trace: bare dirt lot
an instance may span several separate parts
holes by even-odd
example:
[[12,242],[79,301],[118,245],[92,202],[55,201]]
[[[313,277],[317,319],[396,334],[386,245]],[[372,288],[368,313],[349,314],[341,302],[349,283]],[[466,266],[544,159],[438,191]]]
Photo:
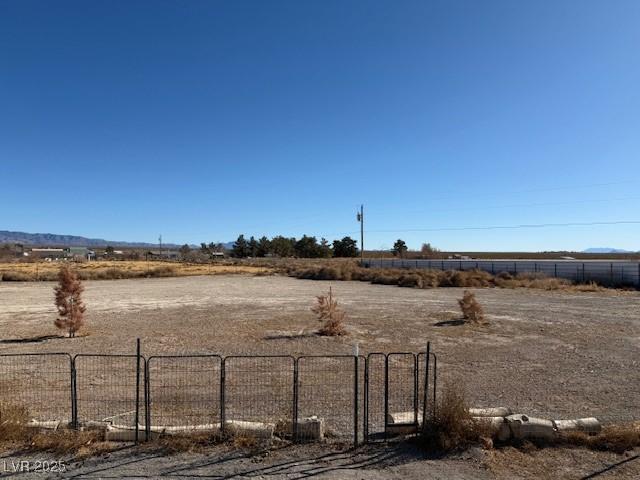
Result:
[[[274,276],[219,276],[190,277],[86,282],[87,334],[74,339],[61,338],[54,325],[53,283],[0,283],[0,352],[133,353],[135,337],[142,338],[144,354],[218,353],[223,355],[250,353],[277,354],[351,354],[353,344],[359,343],[361,353],[423,350],[429,340],[438,356],[441,377],[462,377],[477,405],[507,405],[537,414],[582,416],[595,415],[607,420],[635,419],[640,407],[640,293],[636,292],[573,293],[532,290],[480,289],[475,293],[488,314],[490,326],[476,327],[455,324],[459,316],[457,301],[463,289],[451,288],[420,290],[351,282],[321,282]],[[326,291],[330,284],[348,315],[348,337],[329,338],[312,335],[319,326],[310,309],[315,296]]]
[[[252,353],[277,354],[351,354],[354,342],[359,344],[361,352],[421,351],[429,340],[439,359],[439,374],[442,379],[462,379],[475,406],[505,405],[527,413],[551,418],[595,416],[605,421],[637,420],[640,402],[640,292],[567,293],[536,290],[478,289],[474,292],[487,313],[490,325],[482,327],[459,325],[458,299],[462,297],[462,289],[446,288],[427,290],[392,287],[356,282],[322,282],[275,276],[222,275],[86,282],[87,332],[76,339],[61,338],[54,327],[53,283],[0,283],[0,353],[36,352],[133,353],[135,337],[143,339],[143,354],[218,353],[222,355]],[[589,473],[626,459],[612,454],[596,454],[580,449],[526,455],[533,462],[551,462],[572,472],[563,478],[580,478],[575,472]],[[318,325],[310,309],[315,296],[325,292],[330,286],[348,314],[347,337],[330,338],[313,335]],[[511,465],[521,453],[506,457],[504,452],[496,452],[496,458],[482,459],[482,473],[467,461],[451,460],[453,466],[433,468],[436,478],[489,478],[493,477],[516,478]],[[395,466],[379,474],[381,479],[406,474],[420,479],[421,466],[414,472]],[[623,464],[631,479],[640,474],[633,460]],[[344,468],[343,479],[362,476],[357,468]],[[584,466],[572,470],[571,463]]]

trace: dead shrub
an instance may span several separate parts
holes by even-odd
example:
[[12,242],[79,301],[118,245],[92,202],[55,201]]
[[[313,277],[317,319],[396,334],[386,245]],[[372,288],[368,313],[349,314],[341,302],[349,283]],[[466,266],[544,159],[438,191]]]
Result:
[[32,281],[36,279],[35,276],[17,272],[5,272],[0,276],[2,281],[10,281],[21,282]]
[[9,442],[22,441],[26,439],[28,435],[28,429],[26,425],[29,419],[28,411],[25,407],[6,402],[0,402],[0,441],[7,441]]
[[426,449],[445,452],[464,449],[474,444],[478,444],[491,437],[488,426],[473,419],[469,413],[469,408],[464,389],[460,382],[452,382],[444,386],[440,396],[437,401],[436,416],[428,419],[421,437],[421,440]]
[[74,337],[76,333],[84,324],[84,315],[86,308],[83,303],[82,298],[84,287],[76,272],[67,265],[62,265],[58,274],[58,285],[54,288],[55,296],[55,303],[59,316],[54,323],[57,328],[67,331],[70,338]]
[[175,267],[170,266],[162,266],[156,267],[151,269],[146,272],[146,276],[151,277],[171,277],[177,275]]
[[321,295],[316,297],[316,304],[311,309],[317,316],[319,321],[325,321],[323,327],[317,332],[321,335],[330,336],[338,336],[345,335],[346,331],[344,325],[344,320],[346,316],[345,312],[338,307],[338,302],[332,297],[332,290],[330,286],[328,295]]
[[580,432],[576,432],[568,434],[563,438],[564,442],[570,445],[585,447],[595,450],[616,452],[620,454],[640,446],[640,426],[637,424],[623,424],[621,425],[615,425],[605,426],[601,432],[595,435],[590,435]]
[[470,321],[475,324],[482,324],[486,323],[484,319],[484,315],[483,308],[476,299],[474,294],[469,291],[464,291],[463,298],[458,301],[460,307],[462,311],[463,317],[466,320]]
[[417,274],[407,274],[401,276],[398,281],[398,286],[402,287],[419,288],[423,288],[423,280],[421,276]]
[[399,280],[398,276],[390,274],[382,273],[378,273],[372,278],[371,282],[372,284],[393,285],[398,285],[398,280]]

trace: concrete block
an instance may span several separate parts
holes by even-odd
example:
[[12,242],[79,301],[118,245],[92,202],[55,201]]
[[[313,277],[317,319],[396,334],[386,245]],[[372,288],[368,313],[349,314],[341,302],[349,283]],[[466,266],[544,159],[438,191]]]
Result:
[[[416,424],[416,419],[414,411],[405,411],[403,412],[398,412],[388,413],[386,419],[388,425],[393,424]],[[422,412],[418,410],[417,422],[421,424],[422,422]]]
[[27,427],[31,428],[51,430],[56,431],[60,426],[61,421],[39,421],[32,419],[27,423]]
[[600,432],[602,428],[602,426],[598,419],[593,417],[565,420],[554,420],[553,422],[558,432],[562,433],[581,432],[589,434],[596,434]]
[[552,421],[540,418],[530,417],[522,414],[508,415],[506,419],[513,437],[518,440],[530,439],[549,440],[553,440],[556,436],[556,431]]
[[324,439],[324,419],[313,416],[307,418],[299,419],[297,426],[298,439],[305,441],[320,441]]
[[258,439],[267,440],[272,439],[276,425],[272,423],[267,423],[235,420],[227,420],[225,423],[225,430],[231,434],[240,435],[244,435]]
[[512,410],[506,407],[493,407],[489,408],[470,408],[469,412],[472,417],[505,417],[513,414]]

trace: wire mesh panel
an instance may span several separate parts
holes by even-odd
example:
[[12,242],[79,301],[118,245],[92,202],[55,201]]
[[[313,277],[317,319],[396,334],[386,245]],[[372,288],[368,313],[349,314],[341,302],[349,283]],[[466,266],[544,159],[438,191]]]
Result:
[[[355,420],[360,413],[356,406],[360,407],[360,402],[356,398],[356,390],[360,396],[364,393],[359,390],[360,383],[357,377],[360,369],[356,370],[356,356],[331,356],[315,357],[307,356],[298,358],[298,418],[302,419],[312,417],[316,417],[324,422],[324,430],[325,438],[332,439],[349,440],[355,438],[356,424]],[[298,437],[302,440],[310,440],[302,433]]]
[[71,369],[71,356],[65,353],[53,354],[6,354],[0,355],[0,406],[26,408],[30,418],[41,421],[59,421],[67,423],[72,422]]
[[[111,423],[115,425],[135,426],[136,403],[137,367],[137,357],[133,355],[86,355],[80,354],[75,357],[77,404],[78,423],[82,424],[90,421]],[[139,423],[144,423],[144,383],[141,377],[139,388],[140,407],[139,418]],[[141,358],[140,369],[144,372],[144,358]]]
[[417,423],[418,419],[417,386],[416,356],[411,353],[389,353],[387,357],[387,400],[386,419],[387,423]]
[[224,386],[224,397],[225,427],[236,421],[255,422],[274,424],[276,435],[287,438],[291,437],[293,430],[294,398],[294,373],[295,359],[290,356],[231,356],[225,358],[224,363],[225,381]]
[[150,425],[154,427],[171,426],[191,426],[219,424],[221,420],[220,398],[221,390],[221,368],[222,360],[220,356],[170,356],[150,357],[147,362],[149,392],[148,399]]
[[[435,355],[432,353],[429,354],[429,360],[427,366],[427,353],[422,352],[417,355],[418,399],[418,422],[421,423],[425,420],[427,420],[433,416],[435,412],[436,402],[437,378],[437,367]],[[428,377],[424,377],[426,372],[428,367]],[[425,387],[427,394],[425,398]]]
[[367,392],[366,427],[365,432],[368,440],[380,440],[384,438],[385,426],[385,365],[386,355],[382,353],[370,353],[367,358]]

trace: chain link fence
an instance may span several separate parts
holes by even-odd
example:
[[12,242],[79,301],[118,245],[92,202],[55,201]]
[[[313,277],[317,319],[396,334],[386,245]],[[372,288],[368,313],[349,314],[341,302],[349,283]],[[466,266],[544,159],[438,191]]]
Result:
[[542,275],[548,277],[561,278],[580,283],[594,282],[608,286],[635,287],[640,288],[640,261],[618,261],[590,260],[586,261],[572,260],[555,261],[549,260],[459,260],[391,259],[364,259],[364,266],[372,268],[407,268],[441,270],[456,270],[460,271],[475,270],[481,270],[495,275],[504,272],[514,275],[525,274]]

